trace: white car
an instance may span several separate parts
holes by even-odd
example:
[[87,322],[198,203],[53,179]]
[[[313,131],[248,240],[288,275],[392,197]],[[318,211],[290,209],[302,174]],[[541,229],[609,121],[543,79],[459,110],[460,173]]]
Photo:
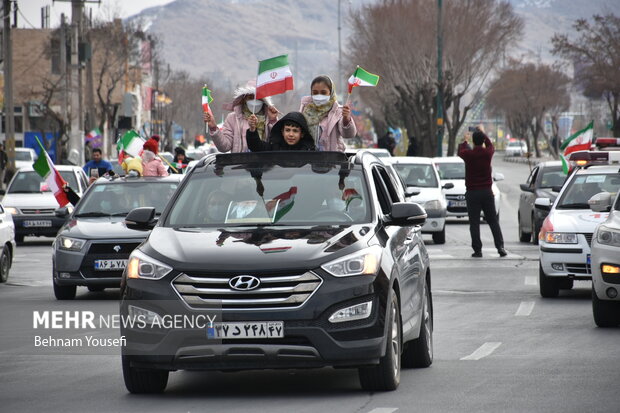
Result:
[[[15,225],[15,239],[17,243],[23,242],[25,236],[45,236],[54,237],[59,229],[65,222],[65,218],[57,217],[55,211],[59,205],[54,195],[47,186],[44,180],[29,166],[18,170],[9,183],[2,201],[7,213],[11,214]],[[56,165],[56,168],[67,183],[80,197],[88,186],[88,180],[82,168],[78,166]]]
[[620,195],[617,195],[612,207],[613,195],[605,192],[592,197],[589,202],[591,209],[595,212],[610,212],[607,220],[597,226],[592,239],[591,253],[592,289],[592,303],[593,315],[596,325],[600,327],[611,327],[620,325],[620,297],[618,293],[620,286]]
[[0,204],[0,249],[1,247],[0,256],[0,283],[6,282],[8,278],[15,250],[15,234],[14,225],[11,214],[7,213],[3,206]]
[[512,141],[507,144],[505,151],[505,156],[509,157],[514,156],[522,156],[526,154],[527,154],[527,146],[526,142],[521,140],[516,140],[518,141]]
[[570,289],[573,285],[573,280],[590,280],[592,275],[591,264],[591,242],[596,226],[608,218],[609,212],[592,212],[588,202],[593,196],[602,192],[616,193],[620,187],[620,177],[618,173],[618,165],[593,165],[586,168],[576,170],[567,180],[552,207],[549,198],[538,198],[535,202],[536,208],[551,210],[544,221],[539,234],[540,257],[539,276],[540,293],[542,297],[556,297],[561,289]]
[[30,148],[15,148],[15,163],[16,171],[25,167],[31,167],[36,160],[37,159],[37,155],[34,149]]
[[[445,225],[447,209],[447,203],[443,194],[439,176],[433,165],[431,158],[419,157],[390,157],[382,159],[386,165],[391,165],[400,176],[407,190],[407,200],[422,205],[426,211],[427,215],[427,219],[422,228],[422,232],[432,234],[434,244],[445,244]],[[454,185],[448,183],[446,188],[450,188]]]
[[[465,184],[465,163],[460,157],[455,156],[451,157],[437,157],[432,159],[441,180],[442,190],[445,196],[447,203],[447,217],[467,217],[467,206],[465,198],[466,187]],[[500,208],[501,193],[495,182],[503,180],[504,176],[500,173],[493,173],[493,179],[492,190],[494,197],[496,214],[499,220]],[[453,184],[452,189],[445,186],[449,183]]]
[[344,152],[348,155],[353,155],[360,151],[369,152],[373,154],[377,157],[381,159],[387,158],[392,156],[388,150],[381,148],[346,148]]

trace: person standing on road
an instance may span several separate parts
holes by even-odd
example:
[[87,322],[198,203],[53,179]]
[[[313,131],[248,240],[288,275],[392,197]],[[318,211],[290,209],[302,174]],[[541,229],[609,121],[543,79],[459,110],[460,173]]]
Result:
[[504,248],[504,243],[502,234],[495,208],[492,188],[493,184],[491,162],[494,152],[494,148],[492,142],[484,132],[477,128],[474,132],[472,138],[474,145],[473,149],[469,146],[466,136],[458,148],[458,156],[464,160],[465,166],[466,199],[473,253],[471,257],[482,257],[482,243],[480,237],[480,214],[482,210],[493,235],[494,243],[501,258],[508,254]]
[[5,172],[8,165],[8,157],[4,149],[4,145],[0,143],[0,189],[4,189],[4,184]]
[[396,147],[396,142],[394,138],[392,131],[388,131],[383,137],[378,140],[378,148],[386,149],[393,157],[394,153],[393,152]]
[[246,142],[246,133],[249,128],[248,119],[254,114],[258,120],[258,124],[257,128],[259,136],[262,141],[268,141],[272,127],[278,120],[277,116],[278,112],[268,97],[260,100],[255,99],[255,92],[256,88],[249,81],[246,86],[237,88],[234,93],[234,99],[232,103],[223,106],[224,108],[232,111],[227,116],[222,128],[218,128],[212,113],[204,112],[204,121],[207,125],[207,133],[217,148],[221,152],[248,152],[248,148]]
[[[91,160],[84,165],[83,169],[87,176],[89,176],[89,184],[96,180],[97,178],[102,176],[109,171],[113,169],[111,163],[103,159],[102,152],[100,148],[93,148],[91,154]],[[93,170],[97,170],[96,174]]]
[[311,84],[311,96],[304,96],[301,101],[300,111],[306,119],[308,126],[316,147],[320,151],[337,151],[344,152],[345,146],[343,138],[350,139],[355,138],[357,132],[355,124],[352,119],[350,106],[347,104],[341,107],[338,103],[334,85],[330,77],[325,75],[315,77]]

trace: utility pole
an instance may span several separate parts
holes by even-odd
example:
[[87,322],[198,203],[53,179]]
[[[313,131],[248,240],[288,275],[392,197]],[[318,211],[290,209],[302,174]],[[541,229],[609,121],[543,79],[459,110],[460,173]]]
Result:
[[[66,18],[64,12],[61,15],[60,40],[59,50],[60,56],[60,73],[62,77],[61,84],[61,111],[62,121],[64,126],[63,133],[67,133],[68,117],[68,93],[70,84],[69,83],[70,81],[67,69],[67,52],[66,48],[67,40],[67,35]],[[56,151],[57,161],[59,164],[61,152],[61,140],[62,136],[59,136],[56,140]]]
[[81,73],[79,58],[79,44],[81,29],[81,23],[83,11],[83,2],[80,0],[72,0],[72,5],[71,28],[72,33],[71,38],[71,90],[70,121],[71,127],[69,145],[70,157],[72,152],[78,151],[75,159],[71,159],[78,165],[84,165],[84,139],[82,127],[80,123],[82,109],[80,105],[81,97],[80,81]]
[[2,38],[3,44],[3,58],[4,80],[4,105],[5,127],[5,147],[8,158],[8,162],[7,169],[12,173],[15,169],[15,162],[14,109],[13,96],[12,59],[12,45],[10,19],[11,0],[3,0],[3,8],[2,12],[4,17],[3,26],[3,34]]
[[437,28],[437,70],[438,74],[437,78],[438,88],[438,92],[436,97],[437,113],[437,156],[442,157],[443,126],[444,124],[443,103],[443,83],[442,76],[443,78],[442,67],[443,49],[442,16],[442,0],[437,0],[438,9]]

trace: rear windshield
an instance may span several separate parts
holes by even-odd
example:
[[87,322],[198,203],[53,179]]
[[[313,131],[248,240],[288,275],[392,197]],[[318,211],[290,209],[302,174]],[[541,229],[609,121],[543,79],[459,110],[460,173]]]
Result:
[[32,152],[28,151],[15,151],[15,160],[18,161],[34,161],[32,154]]
[[399,173],[407,187],[438,187],[438,184],[433,166],[429,164],[394,164],[394,169]]
[[605,191],[611,193],[612,197],[616,195],[620,186],[620,175],[614,173],[612,174],[598,174],[578,175],[569,183],[557,205],[556,209],[589,209],[588,200],[594,195]]
[[[6,193],[39,193],[51,191],[49,187],[42,177],[41,177],[34,171],[18,171],[14,179],[11,183]],[[77,180],[73,171],[59,171],[61,175],[70,187],[77,191],[79,187],[78,186]]]
[[562,186],[567,177],[560,166],[556,167],[550,168],[544,168],[541,180],[540,187],[543,188],[551,188],[557,186]]
[[448,179],[465,179],[465,164],[458,162],[453,162],[451,163],[437,163],[436,165],[440,178],[445,180]]
[[270,164],[253,167],[242,165],[218,166],[210,165],[192,173],[165,220],[164,226],[173,227],[230,226],[272,226],[334,224],[370,222],[371,208],[363,174],[360,170],[351,170],[340,164],[319,165],[315,164],[291,167]]
[[123,216],[133,209],[140,207],[155,207],[156,213],[161,214],[168,201],[172,196],[178,185],[177,181],[175,182],[140,181],[142,182],[122,183],[106,183],[96,184],[80,201],[75,212],[74,216]]

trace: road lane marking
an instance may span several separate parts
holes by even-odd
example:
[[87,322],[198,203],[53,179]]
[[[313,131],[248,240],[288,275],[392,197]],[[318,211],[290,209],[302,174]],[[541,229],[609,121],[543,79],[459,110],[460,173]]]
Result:
[[538,280],[536,276],[526,276],[525,279],[525,285],[537,286],[538,284]]
[[486,342],[471,354],[467,356],[460,359],[461,360],[479,360],[493,353],[502,343],[500,342]]
[[384,407],[380,408],[376,408],[372,410],[369,412],[367,413],[392,413],[398,410],[398,408]]
[[521,302],[515,314],[515,316],[528,316],[532,313],[535,303],[533,302]]

